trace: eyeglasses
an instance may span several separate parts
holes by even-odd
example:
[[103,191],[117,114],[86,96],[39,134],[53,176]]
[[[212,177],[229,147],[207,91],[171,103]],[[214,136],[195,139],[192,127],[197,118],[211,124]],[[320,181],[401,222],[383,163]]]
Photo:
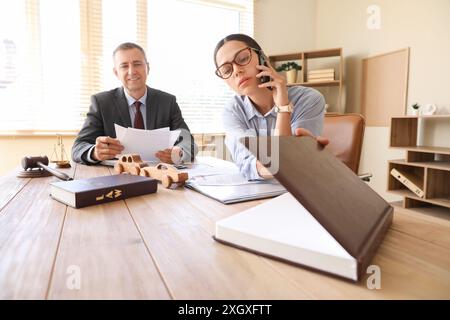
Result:
[[239,50],[234,57],[233,61],[231,62],[227,62],[223,64],[216,69],[215,74],[219,77],[223,79],[226,79],[230,78],[233,73],[233,62],[237,65],[242,66],[248,65],[251,61],[252,57],[251,51],[253,50],[257,52],[260,50],[249,47],[246,47],[246,48]]

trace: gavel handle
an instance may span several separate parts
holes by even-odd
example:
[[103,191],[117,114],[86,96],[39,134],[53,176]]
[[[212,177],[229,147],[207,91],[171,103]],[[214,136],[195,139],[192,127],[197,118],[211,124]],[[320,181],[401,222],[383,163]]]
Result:
[[37,166],[38,165],[43,169],[62,180],[66,181],[70,181],[74,179],[70,177],[66,174],[62,172],[56,170],[47,166],[40,162],[37,162]]

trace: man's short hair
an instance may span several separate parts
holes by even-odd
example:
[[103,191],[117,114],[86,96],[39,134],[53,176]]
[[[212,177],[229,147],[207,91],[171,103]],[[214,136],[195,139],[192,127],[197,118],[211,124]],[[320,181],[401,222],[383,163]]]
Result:
[[116,52],[124,50],[137,49],[141,51],[144,56],[145,62],[148,62],[146,56],[145,52],[143,48],[137,44],[130,42],[126,42],[121,44],[113,51],[113,59],[115,56]]

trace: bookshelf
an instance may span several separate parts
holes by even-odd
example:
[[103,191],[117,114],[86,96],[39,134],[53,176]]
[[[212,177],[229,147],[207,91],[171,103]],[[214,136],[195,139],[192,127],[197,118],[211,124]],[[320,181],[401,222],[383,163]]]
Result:
[[[429,205],[435,205],[447,208],[450,208],[450,147],[442,146],[418,145],[419,135],[433,135],[437,140],[439,133],[439,127],[434,126],[430,129],[423,125],[426,122],[434,122],[439,124],[442,128],[450,126],[450,115],[435,115],[431,116],[404,116],[391,118],[390,147],[395,148],[403,148],[406,152],[406,159],[390,160],[388,163],[388,191],[401,196],[404,198],[403,205],[406,208],[421,207]],[[421,188],[424,192],[424,197],[419,197],[411,191],[402,183],[392,176],[390,173],[393,168],[405,174],[412,175],[418,179],[417,187]]]
[[[338,91],[337,101],[335,102],[337,112],[343,112],[341,100],[343,87],[343,61],[342,48],[335,48],[331,49],[328,49],[309,51],[290,53],[286,54],[272,55],[269,58],[271,65],[275,67],[277,63],[288,61],[298,61],[303,68],[299,72],[296,83],[288,84],[288,86],[324,87],[337,87]],[[334,68],[334,80],[312,82],[308,81],[308,72],[315,69],[320,69],[317,67],[312,67],[317,63],[325,63],[328,65],[322,68]]]

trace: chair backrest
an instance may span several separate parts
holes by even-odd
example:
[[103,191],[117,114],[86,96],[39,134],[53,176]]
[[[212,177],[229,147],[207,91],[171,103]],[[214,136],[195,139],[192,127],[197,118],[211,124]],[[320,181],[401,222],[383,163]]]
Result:
[[363,116],[359,114],[349,114],[327,113],[324,119],[324,126],[322,136],[329,138],[330,141],[326,148],[334,155],[348,166],[354,173],[358,174],[365,126],[365,120]]

